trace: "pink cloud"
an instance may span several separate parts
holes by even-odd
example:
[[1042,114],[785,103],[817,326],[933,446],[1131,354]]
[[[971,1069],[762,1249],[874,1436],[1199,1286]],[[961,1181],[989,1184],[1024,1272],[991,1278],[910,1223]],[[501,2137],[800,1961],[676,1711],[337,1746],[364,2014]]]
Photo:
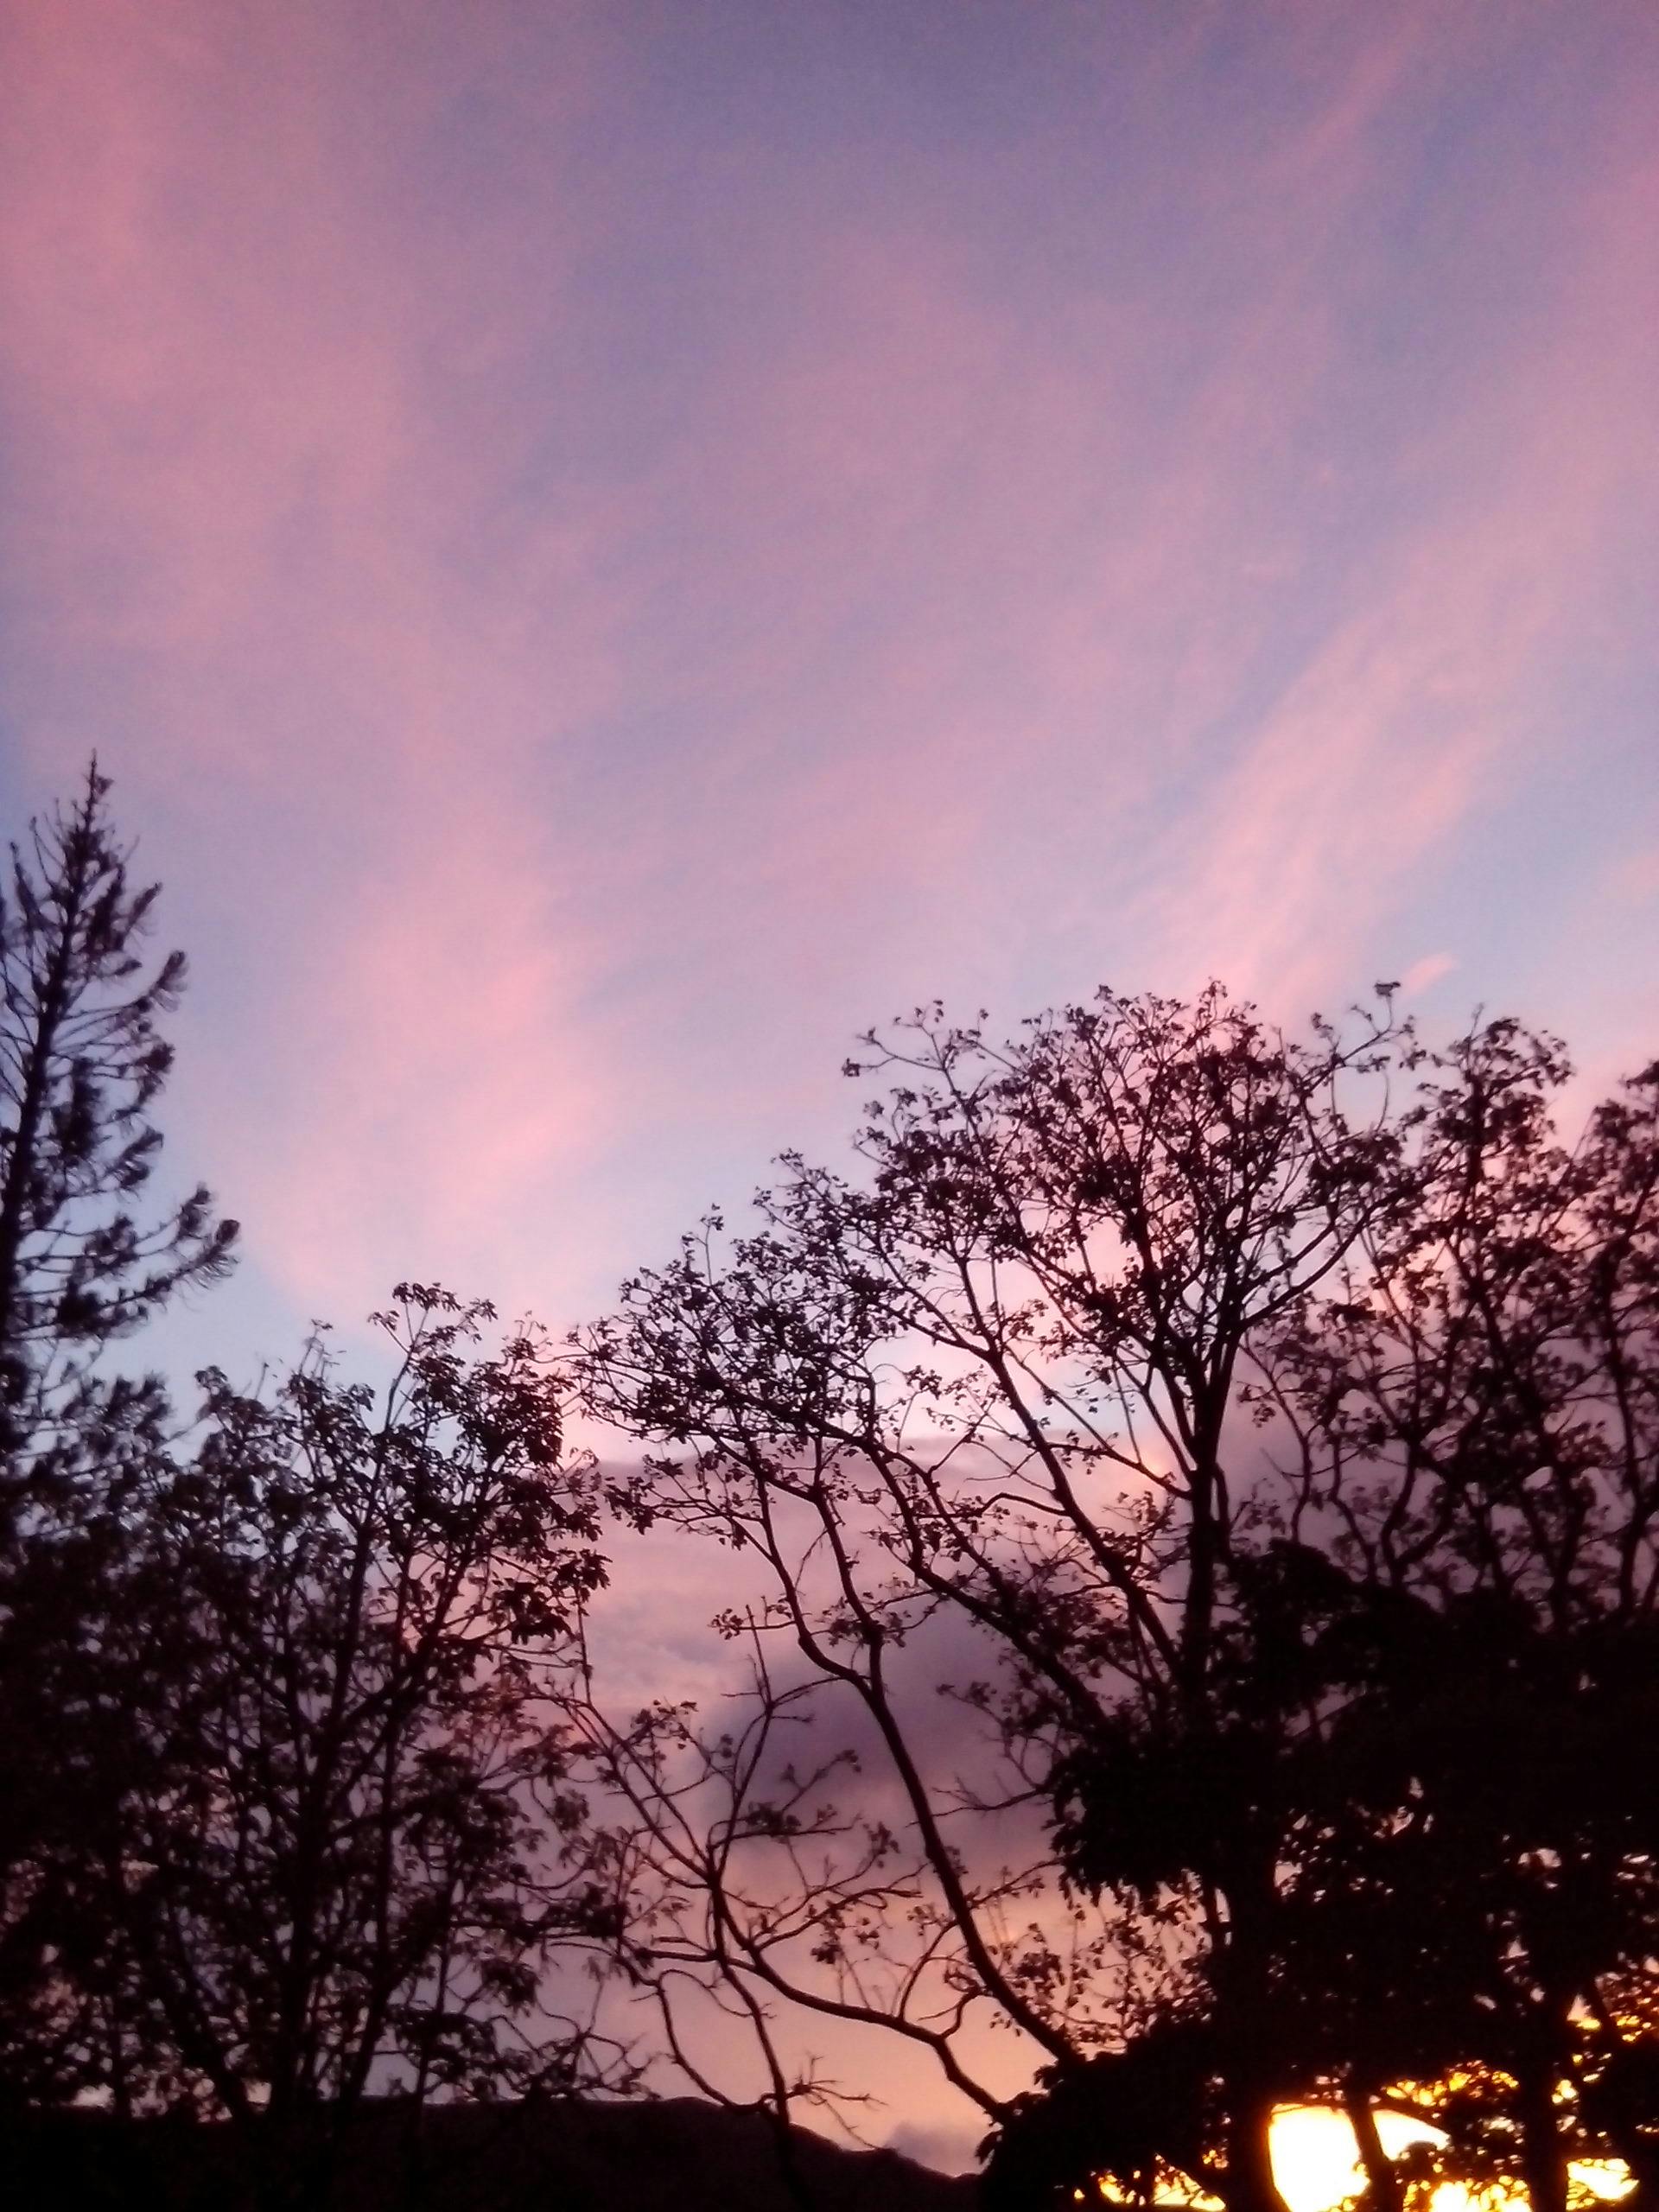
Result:
[[[1538,741],[1529,697],[1567,651],[1596,631],[1599,600],[1617,575],[1624,549],[1608,518],[1634,497],[1652,505],[1659,479],[1650,388],[1630,372],[1621,334],[1659,308],[1659,260],[1650,249],[1659,219],[1659,169],[1633,164],[1618,136],[1585,188],[1565,264],[1541,274],[1529,340],[1503,377],[1479,391],[1473,411],[1427,432],[1421,457],[1424,512],[1368,581],[1367,602],[1324,639],[1266,715],[1226,781],[1209,796],[1193,874],[1160,902],[1160,931],[1170,958],[1188,978],[1220,964],[1246,988],[1294,1002],[1338,987],[1416,863],[1441,849],[1476,806],[1529,774]],[[1455,503],[1433,496],[1440,481],[1459,486]]]
[[[433,403],[433,364],[463,377],[493,345],[490,297],[525,256],[519,240],[487,234],[477,275],[363,191],[357,118],[371,86],[403,112],[438,98],[434,84],[346,49],[342,16],[327,9],[226,14],[116,9],[42,12],[20,27],[19,177],[6,219],[7,379],[29,434],[27,518],[8,550],[50,609],[58,650],[114,658],[142,697],[142,739],[97,730],[137,820],[166,807],[226,825],[219,862],[185,839],[189,869],[222,871],[214,892],[237,936],[198,953],[197,968],[236,979],[238,1007],[199,1085],[210,1166],[246,1215],[260,1255],[304,1293],[363,1302],[429,1243],[464,1250],[472,1225],[588,1140],[603,1111],[595,1056],[572,1055],[559,1033],[584,961],[584,928],[560,912],[542,834],[518,797],[546,734],[595,713],[615,696],[611,613],[594,583],[590,521],[553,514],[526,525],[511,552],[516,596],[503,596],[487,551],[470,569],[444,556],[475,486],[511,474],[521,430],[485,411],[460,422]],[[547,130],[574,99],[575,71],[524,94]],[[54,764],[89,738],[48,723],[37,741]],[[561,243],[543,233],[533,257],[543,283],[561,282]],[[511,10],[476,17],[509,70]]]
[[1408,999],[1418,996],[1457,969],[1458,963],[1450,953],[1440,951],[1424,956],[1408,967],[1400,980],[1401,991]]

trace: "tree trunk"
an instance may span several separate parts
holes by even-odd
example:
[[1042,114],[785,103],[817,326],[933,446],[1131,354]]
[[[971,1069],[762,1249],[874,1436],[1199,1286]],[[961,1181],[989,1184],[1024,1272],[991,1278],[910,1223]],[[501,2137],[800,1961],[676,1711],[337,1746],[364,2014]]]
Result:
[[1399,2175],[1382,2144],[1375,2111],[1369,2096],[1355,2091],[1344,2099],[1344,2108],[1353,2129],[1360,2158],[1367,2180],[1369,2212],[1402,2212],[1404,2195]]
[[1518,2105],[1522,2134],[1522,2164],[1531,2212],[1567,2212],[1568,2190],[1567,2168],[1554,2101],[1555,2078],[1553,2068],[1530,2067],[1520,2079]]
[[1272,2171],[1271,2129],[1274,2107],[1270,2097],[1247,2094],[1236,2096],[1228,2130],[1226,2184],[1221,2193],[1228,2212],[1287,2212]]

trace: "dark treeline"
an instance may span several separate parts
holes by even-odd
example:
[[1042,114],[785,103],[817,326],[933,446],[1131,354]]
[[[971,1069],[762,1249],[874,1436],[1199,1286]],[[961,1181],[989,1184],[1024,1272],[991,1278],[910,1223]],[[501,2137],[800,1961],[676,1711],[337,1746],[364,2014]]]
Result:
[[[435,2105],[518,2110],[679,2081],[769,2111],[780,2186],[813,2201],[792,2112],[851,2096],[807,2059],[817,2020],[902,2040],[985,2114],[987,2202],[1058,2206],[1100,2181],[1135,2202],[1195,2182],[1231,2212],[1282,2212],[1268,2146],[1274,2110],[1312,2102],[1349,2114],[1376,2212],[1457,2178],[1567,2212],[1580,2161],[1622,2159],[1643,2209],[1659,2193],[1659,1068],[1559,1132],[1565,1051],[1504,1020],[1432,1051],[1382,990],[1367,1012],[1290,1039],[1216,987],[1191,1001],[1102,994],[998,1044],[930,1010],[871,1039],[854,1074],[883,1081],[844,1174],[786,1156],[746,1234],[713,1219],[558,1351],[429,1285],[404,1285],[385,1316],[391,1379],[378,1392],[343,1375],[322,1338],[257,1391],[209,1370],[184,1411],[155,1376],[118,1373],[108,1347],[233,1256],[208,1194],[147,1206],[180,959],[145,960],[153,893],[132,890],[98,775],[16,854],[0,926],[0,2128],[92,2106],[111,2126],[212,2120],[245,2202],[323,2203],[368,2125],[380,2184],[413,2202],[430,2181]],[[709,1721],[675,1699],[623,1712],[605,1694],[601,1590],[634,1526],[726,1547],[733,1694]],[[561,1443],[573,1402],[632,1441],[630,1468],[607,1473]],[[1433,2131],[1391,2158],[1391,2114]]]

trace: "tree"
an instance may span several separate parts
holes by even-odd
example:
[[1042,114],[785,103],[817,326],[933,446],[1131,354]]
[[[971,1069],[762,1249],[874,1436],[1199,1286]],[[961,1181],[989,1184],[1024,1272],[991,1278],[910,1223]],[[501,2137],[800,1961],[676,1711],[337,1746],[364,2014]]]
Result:
[[[1560,2085],[1635,2078],[1608,2040],[1653,1936],[1649,1815],[1639,1791],[1566,1823],[1515,1770],[1495,1795],[1456,1781],[1473,1728],[1548,1709],[1562,1741],[1600,1663],[1607,1742],[1636,1739],[1635,1643],[1599,1662],[1592,1644],[1651,1603],[1648,1525],[1655,1504],[1651,1098],[1641,1086],[1603,1109],[1577,1154],[1550,1133],[1560,1051],[1501,1022],[1431,1056],[1382,1007],[1347,1039],[1322,1023],[1298,1044],[1213,987],[1191,1004],[1111,995],[1035,1022],[1007,1048],[925,1014],[866,1058],[901,1078],[861,1131],[856,1181],[788,1157],[755,1233],[723,1248],[717,1219],[669,1268],[638,1277],[585,1351],[592,1403],[649,1440],[643,1510],[715,1535],[761,1565],[771,1592],[734,1610],[728,1629],[794,1650],[771,1675],[877,1762],[861,1821],[812,1803],[810,1856],[779,1837],[767,1885],[753,1873],[766,1839],[751,1820],[741,1866],[709,1856],[727,1966],[755,1993],[886,2025],[929,2047],[1003,2131],[1002,2171],[1034,2127],[1076,2147],[1078,2114],[1125,2114],[1116,2147],[1096,2124],[1089,2169],[1050,2177],[1067,2191],[1108,2168],[1131,2195],[1179,2167],[1235,2212],[1274,2212],[1268,2129],[1275,2105],[1319,2095],[1353,2110],[1379,2202],[1396,2186],[1370,2123],[1377,2097],[1459,2065],[1468,2112],[1434,2102],[1469,2172],[1505,2144],[1541,2206],[1558,2206],[1583,2138],[1541,2109]],[[987,2018],[1018,2031],[1053,2096],[1019,2109],[983,2060]],[[1568,1980],[1537,1979],[1548,1929],[1572,1922],[1611,1874],[1617,1895]],[[1402,1964],[1424,1941],[1460,1974],[1424,1999]],[[1470,1669],[1451,1696],[1427,1661]],[[750,1802],[777,1802],[775,1777],[756,1773]],[[1153,2077],[1185,2088],[1148,2105]]]
[[[1287,1427],[1296,1453],[1284,1468],[1277,1541],[1234,1562],[1235,1603],[1216,1721],[1208,1736],[1133,1715],[1115,1743],[1079,1753],[1058,1789],[1067,1864],[1089,1888],[1140,1892],[1199,1878],[1217,1830],[1253,1834],[1274,1870],[1268,1910],[1253,1932],[1255,1972],[1240,1989],[1226,1948],[1208,1960],[1198,2008],[1214,2045],[1248,2036],[1277,2068],[1283,2097],[1331,2096],[1353,2113],[1376,2201],[1397,2202],[1403,2180],[1381,2158],[1370,2113],[1378,2099],[1405,2096],[1445,2133],[1440,2149],[1415,2156],[1417,2175],[1512,2190],[1561,2212],[1573,2159],[1622,2157],[1648,2190],[1659,2109],[1645,2043],[1654,2015],[1659,1816],[1649,1755],[1656,1707],[1656,1203],[1659,1171],[1652,1071],[1598,1109],[1573,1151],[1555,1140],[1551,1103],[1570,1074],[1559,1046],[1496,1023],[1435,1061],[1406,1122],[1396,1200],[1380,1211],[1334,1294],[1298,1312],[1262,1353],[1257,1409]],[[1058,2070],[1002,2133],[992,2171],[1011,2202],[1062,2202],[1090,2170],[1133,2171],[1139,2145],[1105,2102]]]
[[1596,1108],[1576,1146],[1561,1142],[1556,1104],[1573,1072],[1560,1045],[1497,1021],[1454,1046],[1424,1089],[1412,1186],[1357,1279],[1281,1346],[1273,1395],[1297,1435],[1299,1493],[1327,1518],[1351,1570],[1382,1592],[1420,1591],[1463,1639],[1454,1656],[1459,1697],[1424,1690],[1390,1716],[1396,1763],[1437,1824],[1429,1859],[1444,1924],[1459,1926],[1488,2006],[1487,2034],[1468,2089],[1446,2103],[1450,2156],[1475,2180],[1520,2181],[1537,2207],[1565,2204],[1570,2158],[1617,2155],[1650,2175],[1657,2105],[1639,2114],[1628,2090],[1649,2069],[1631,2046],[1654,2016],[1659,1810],[1649,1782],[1659,1568],[1659,1068],[1649,1068]]
[[67,1999],[46,1930],[54,1911],[48,1867],[79,1815],[60,1791],[58,1718],[43,1690],[51,1651],[82,1637],[88,1615],[87,1573],[118,1540],[132,1473],[154,1451],[165,1414],[158,1383],[98,1375],[98,1352],[154,1314],[180,1288],[221,1276],[232,1262],[237,1224],[216,1218],[205,1188],[145,1222],[136,1207],[156,1166],[162,1139],[148,1117],[172,1065],[161,1023],[178,1001],[186,965],[177,951],[146,969],[142,954],[157,892],[133,887],[107,811],[108,781],[92,763],[73,807],[55,809],[11,849],[10,895],[0,893],[0,2087],[33,2095],[54,2077]]
[[31,823],[25,846],[11,846],[10,898],[0,894],[0,1414],[12,1512],[23,1472],[17,1461],[48,1403],[111,1338],[131,1332],[184,1285],[221,1276],[229,1264],[237,1224],[216,1219],[203,1186],[147,1226],[131,1211],[156,1166],[162,1136],[145,1118],[173,1064],[158,1022],[175,1007],[185,980],[185,956],[175,950],[146,974],[141,952],[159,887],[134,891],[106,810],[110,784],[92,762],[76,805]]
[[[868,1172],[857,1184],[790,1157],[756,1232],[721,1253],[715,1221],[669,1268],[630,1284],[621,1313],[588,1340],[588,1389],[596,1408],[671,1448],[649,1460],[643,1496],[651,1512],[714,1534],[764,1562],[773,1591],[731,1625],[794,1645],[797,1668],[853,1713],[883,1774],[884,1810],[837,1868],[839,1909],[818,1891],[791,1955],[756,1956],[785,1908],[775,1894],[758,1916],[728,1897],[752,1981],[849,2018],[878,2019],[946,2056],[950,2076],[994,2118],[1008,2102],[969,2048],[988,2015],[1018,2030],[1027,2050],[1058,2063],[1123,2040],[1149,2005],[1160,2005],[1264,1871],[1236,1853],[1148,1933],[1069,1896],[1046,1815],[1058,1764],[1124,1712],[1179,1712],[1205,1725],[1230,1559],[1257,1511],[1229,1449],[1252,1346],[1330,1280],[1385,1198],[1397,1147],[1376,1080],[1400,1039],[1387,1003],[1349,1039],[1321,1026],[1306,1045],[1287,1040],[1214,987],[1192,1003],[1114,996],[1037,1021],[1006,1049],[925,1013],[864,1062],[902,1077],[858,1139]],[[1218,2190],[1234,2212],[1275,2206],[1268,2146],[1273,2085],[1236,2082]],[[974,1775],[930,1758],[926,1666],[946,1649],[971,1674],[955,1691],[957,1712],[982,1725]],[[890,1840],[887,1895],[859,1889],[876,1827]]]
[[66,1651],[58,1683],[87,1827],[63,1873],[69,1969],[85,2003],[81,2081],[127,2111],[181,2108],[226,2117],[245,2141],[262,2202],[326,2201],[331,2162],[370,2092],[403,2099],[414,2123],[431,2096],[543,2089],[627,2076],[622,2056],[596,2030],[580,1962],[614,1953],[625,1933],[611,1861],[573,1782],[560,1699],[584,1604],[603,1579],[592,1471],[560,1459],[561,1390],[531,1337],[519,1333],[488,1358],[474,1351],[492,1309],[407,1284],[380,1322],[398,1348],[398,1370],[379,1405],[317,1348],[271,1395],[245,1396],[209,1371],[202,1438],[188,1460],[159,1459],[104,1583],[94,1648]]

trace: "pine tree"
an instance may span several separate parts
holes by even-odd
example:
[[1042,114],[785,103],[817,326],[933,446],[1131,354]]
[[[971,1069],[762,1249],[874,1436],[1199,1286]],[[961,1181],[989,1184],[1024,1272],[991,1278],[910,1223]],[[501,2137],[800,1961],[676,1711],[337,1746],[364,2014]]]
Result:
[[62,1918],[63,1877],[85,1827],[85,1760],[72,1688],[99,1643],[99,1583],[130,1538],[130,1491],[159,1444],[168,1414],[160,1380],[101,1375],[97,1355],[156,1313],[179,1287],[221,1275],[230,1266],[237,1224],[217,1219],[205,1187],[143,1220],[138,1204],[156,1164],[162,1137],[147,1118],[172,1065],[160,1022],[176,1006],[186,973],[180,952],[150,964],[143,955],[157,889],[134,889],[106,807],[110,785],[92,761],[73,805],[55,807],[12,846],[9,887],[0,892],[0,2104],[72,2094],[81,2001],[64,1966],[72,1938],[96,1942],[96,1930],[71,1929]]
[[75,1395],[101,1347],[149,1319],[179,1287],[221,1275],[230,1264],[238,1224],[217,1218],[204,1186],[145,1223],[135,1205],[155,1169],[162,1139],[146,1117],[169,1072],[173,1054],[159,1024],[176,1007],[186,976],[185,956],[175,950],[151,967],[142,953],[159,887],[134,889],[106,808],[110,783],[92,761],[73,807],[56,807],[11,849],[10,893],[0,893],[0,1444],[7,1465],[5,1524],[10,1530],[29,1489],[31,1448]]

